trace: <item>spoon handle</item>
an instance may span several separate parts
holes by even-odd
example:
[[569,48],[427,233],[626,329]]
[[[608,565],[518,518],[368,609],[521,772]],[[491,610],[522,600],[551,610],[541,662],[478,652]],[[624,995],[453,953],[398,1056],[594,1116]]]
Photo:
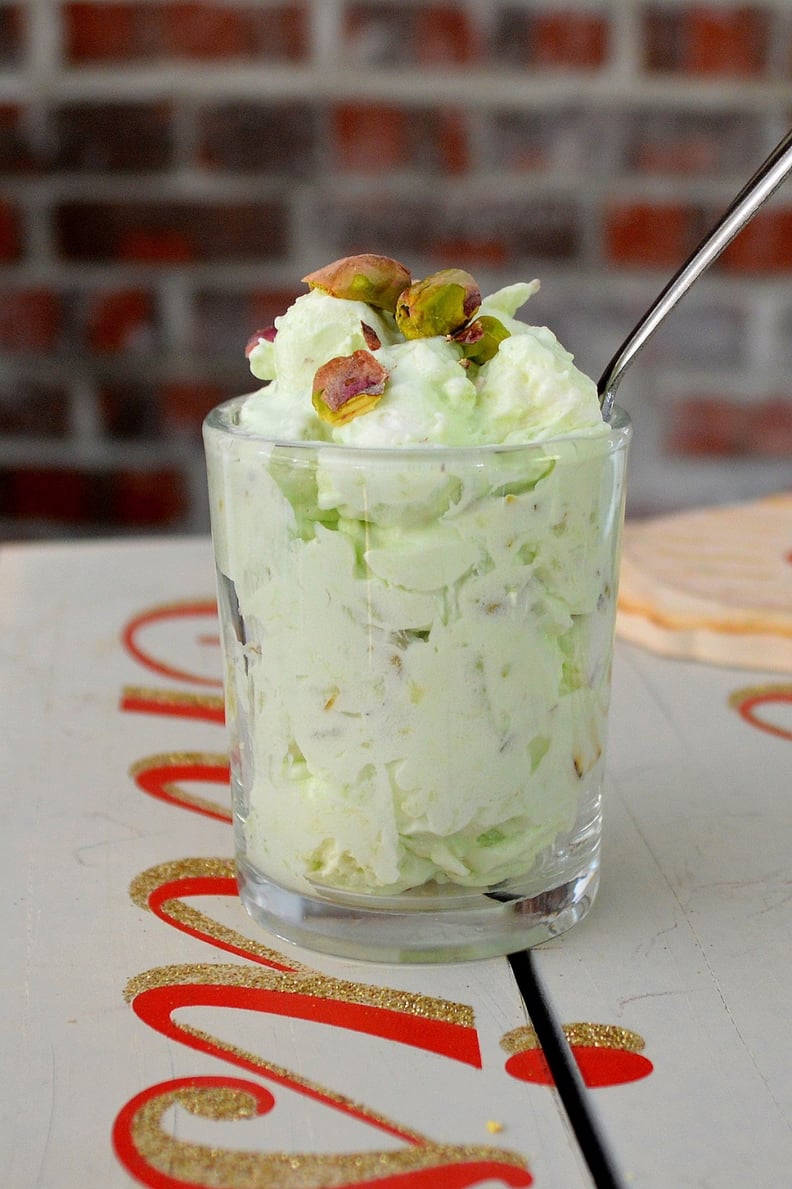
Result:
[[736,196],[722,216],[667,284],[647,311],[630,332],[606,367],[598,383],[603,419],[609,422],[617,388],[628,367],[656,329],[693,283],[713,262],[792,171],[792,130],[790,130]]

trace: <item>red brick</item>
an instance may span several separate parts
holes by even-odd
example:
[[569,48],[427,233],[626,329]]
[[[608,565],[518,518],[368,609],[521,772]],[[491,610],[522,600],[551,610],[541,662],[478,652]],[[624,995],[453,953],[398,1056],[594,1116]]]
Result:
[[10,352],[30,352],[39,353],[49,351],[55,347],[62,330],[62,308],[59,296],[47,289],[32,289],[0,292],[0,349]]
[[310,52],[310,36],[308,16],[305,3],[293,3],[269,7],[258,11],[258,46],[259,56],[274,60],[298,62],[307,58]]
[[135,202],[67,202],[56,209],[55,216],[60,253],[69,260],[100,261],[120,260],[156,265],[183,264],[195,261],[241,261],[282,258],[287,242],[286,208],[280,201],[221,205],[209,203],[175,202],[157,203]]
[[102,61],[122,61],[156,53],[158,46],[158,15],[156,9],[148,9],[149,23],[145,23],[146,9],[142,4],[122,3],[109,5],[84,2],[66,3],[62,13],[67,58],[73,62]]
[[299,61],[308,54],[308,27],[305,3],[298,3],[264,6],[251,3],[237,5],[202,3],[172,3],[164,6],[162,15],[164,51],[170,56],[209,60],[232,58],[249,59],[261,57],[271,60]]
[[190,237],[186,232],[171,227],[160,227],[148,228],[131,227],[120,230],[113,255],[119,259],[128,262],[155,264],[182,264],[191,262],[195,258]]
[[679,71],[683,68],[684,54],[684,32],[680,15],[671,10],[650,8],[644,12],[641,33],[641,45],[643,53],[643,65],[649,72],[662,72]]
[[94,515],[93,477],[87,473],[76,469],[39,466],[14,468],[6,473],[4,486],[8,494],[9,513],[19,518],[50,521],[69,524],[75,524],[92,520]]
[[761,212],[742,230],[720,258],[719,265],[722,269],[734,272],[764,274],[783,274],[792,269],[792,208]]
[[154,303],[152,294],[149,290],[129,289],[116,291],[105,291],[95,294],[89,301],[86,313],[86,342],[91,351],[99,354],[114,353],[139,350],[150,346],[154,328]]
[[155,394],[151,386],[133,382],[109,382],[101,386],[98,395],[98,408],[105,436],[118,439],[149,440],[161,437],[162,425]]
[[792,458],[792,399],[788,396],[778,396],[767,399],[751,410],[750,425],[750,435],[756,452],[766,457]]
[[544,67],[573,67],[577,69],[595,69],[603,65],[607,56],[608,42],[608,24],[602,16],[591,12],[555,11],[538,14],[533,21],[533,50],[531,58],[533,64]]
[[306,286],[299,288],[256,292],[251,296],[249,304],[250,311],[249,324],[251,333],[257,329],[269,327],[274,323],[275,318],[284,313],[299,295],[306,291]]
[[770,18],[766,10],[750,6],[729,8],[701,5],[688,8],[673,9],[649,8],[644,15],[645,65],[649,71],[743,78],[753,78],[761,75],[767,67],[770,33]]
[[343,46],[345,57],[354,62],[369,65],[384,65],[390,67],[414,62],[415,49],[414,36],[414,15],[403,4],[378,2],[347,4],[344,15]]
[[616,265],[657,268],[671,268],[681,264],[695,245],[698,225],[697,212],[685,203],[654,203],[635,201],[612,205],[605,215],[604,248],[607,262]]
[[[35,168],[36,163],[22,125],[23,110],[20,106],[11,104],[1,104],[0,109],[0,170],[4,173],[29,173]],[[0,38],[2,33],[0,28]]]
[[756,146],[762,141],[762,131],[759,119],[754,114],[736,111],[719,113],[697,110],[693,106],[681,111],[664,108],[648,108],[631,113],[626,117],[625,165],[630,170],[661,174],[724,176],[732,173],[739,175],[746,171],[746,162],[756,155]]
[[374,173],[410,168],[419,172],[448,174],[466,172],[470,164],[467,114],[455,108],[426,109],[382,104],[362,106],[356,102],[336,105],[332,113],[333,148],[331,156],[339,168]]
[[464,264],[460,259],[447,259],[449,253],[463,251],[470,262],[523,260],[529,270],[543,261],[571,261],[578,256],[580,245],[580,213],[574,204],[561,197],[488,203],[485,219],[480,201],[438,203],[432,189],[428,188],[403,199],[384,194],[364,198],[328,200],[322,206],[322,224],[325,240],[337,255],[368,251],[376,243],[378,250],[402,259],[407,266],[417,254],[431,255],[433,259],[446,258],[449,264]]
[[21,253],[21,234],[18,213],[15,207],[9,203],[0,200],[0,262],[12,262],[18,259]]
[[65,105],[55,112],[54,123],[56,142],[52,165],[63,170],[83,170],[111,172],[164,170],[171,162],[171,106],[164,103],[83,102]]
[[594,113],[572,106],[546,110],[510,108],[492,111],[490,118],[487,153],[492,168],[530,172],[556,170],[567,174],[578,172],[584,175],[598,169],[602,154],[603,127]]
[[381,172],[405,167],[409,158],[409,114],[405,109],[386,105],[363,105],[350,103],[337,106],[333,114],[333,128],[340,164],[343,168],[373,172]]
[[479,56],[480,48],[475,26],[462,6],[455,4],[430,4],[415,6],[393,3],[383,3],[375,0],[371,3],[348,4],[346,8],[343,41],[345,53],[352,60],[370,65],[425,65],[445,68],[470,63]]
[[165,5],[162,12],[164,45],[167,52],[173,56],[210,59],[217,58],[252,57],[255,50],[250,14],[235,7],[201,3],[176,3]]
[[86,2],[65,4],[63,13],[67,57],[74,63],[122,61],[169,57],[204,60],[255,59],[296,61],[306,56],[308,35],[305,4],[297,3],[263,7],[251,2],[242,4],[183,3],[157,4],[136,3],[100,4]]
[[298,283],[293,287],[241,291],[234,289],[216,288],[198,291],[194,297],[190,348],[197,356],[210,357],[217,361],[221,356],[238,366],[233,383],[237,392],[254,387],[244,355],[245,347],[250,336],[257,330],[272,326],[275,318],[284,313],[298,295],[307,291],[307,286]]
[[187,511],[188,499],[184,477],[176,468],[161,468],[153,471],[122,470],[110,478],[110,505],[113,523],[126,527],[151,527],[164,528],[177,526]]
[[742,407],[722,397],[716,396],[694,396],[676,402],[673,407],[665,448],[667,453],[685,456],[730,456],[742,453],[745,427],[745,412]]
[[18,466],[0,472],[0,488],[4,495],[3,514],[13,518],[73,526],[95,527],[112,526],[123,528],[175,528],[182,523],[188,507],[187,485],[180,471],[169,466],[150,470],[123,468],[117,471],[93,472],[70,467]]
[[4,435],[20,435],[37,438],[63,438],[70,429],[69,396],[65,389],[58,385],[10,376],[0,387],[0,433]]
[[686,69],[693,73],[709,75],[727,75],[750,78],[761,74],[766,66],[769,41],[769,18],[766,12],[746,7],[727,11],[711,8],[694,9],[686,14]]
[[550,69],[572,69],[588,71],[602,67],[608,52],[609,24],[600,12],[569,6],[560,10],[548,4],[537,10],[526,11],[515,6],[504,7],[497,16],[490,37],[489,57],[496,69],[506,65]]
[[499,62],[506,66],[516,66],[523,67],[530,64],[533,53],[532,18],[529,13],[510,7],[501,9],[494,19],[494,26],[490,33],[489,46],[489,57],[492,62]]
[[23,6],[18,4],[1,4],[0,9],[0,63],[7,65],[15,65],[21,62],[23,55],[23,47],[25,32],[25,19],[23,13]]
[[158,398],[163,426],[168,431],[198,433],[203,420],[207,413],[229,395],[219,385],[198,381],[174,381],[165,382],[159,389]]
[[413,16],[412,40],[416,60],[425,65],[456,65],[471,62],[475,56],[476,42],[473,28],[467,15],[459,5],[432,5],[424,9],[418,9]]
[[520,204],[505,209],[503,217],[510,223],[509,238],[511,252],[530,261],[575,261],[580,251],[580,213],[575,205],[564,198],[549,197]]
[[687,175],[698,174],[712,174],[715,170],[718,150],[711,137],[703,136],[697,140],[692,138],[683,140],[650,143],[644,143],[637,146],[634,158],[635,167],[643,172]]
[[506,242],[502,239],[485,236],[453,236],[445,237],[441,235],[434,238],[429,247],[429,251],[434,260],[446,266],[459,266],[471,268],[480,267],[500,268],[507,264],[510,256],[510,251]]
[[466,116],[461,110],[439,110],[435,116],[436,129],[435,134],[435,142],[438,146],[438,162],[443,173],[460,174],[468,171],[470,167],[470,151],[469,134]]
[[314,106],[306,103],[261,103],[242,102],[223,104],[203,110],[197,114],[198,154],[202,165],[234,172],[262,172],[300,177],[311,176],[318,162],[318,141],[317,114]]
[[667,453],[684,456],[703,457],[789,458],[792,453],[792,399],[785,396],[771,397],[761,401],[739,401],[718,395],[691,394],[675,402],[665,445]]

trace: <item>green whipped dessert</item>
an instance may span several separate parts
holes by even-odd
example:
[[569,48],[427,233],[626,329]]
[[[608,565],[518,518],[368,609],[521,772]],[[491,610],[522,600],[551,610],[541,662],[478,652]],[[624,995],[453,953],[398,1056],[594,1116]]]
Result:
[[539,284],[516,283],[483,298],[469,273],[450,268],[416,282],[399,262],[367,254],[339,261],[305,278],[309,288],[267,331],[253,335],[247,355],[261,389],[220,408],[205,430],[224,640],[238,853],[247,869],[282,888],[305,894],[394,896],[407,892],[554,886],[597,850],[624,462],[616,431],[602,420],[595,386],[546,328],[529,325],[515,316]]
[[[605,433],[595,384],[574,366],[573,358],[547,328],[528,325],[514,315],[540,287],[538,282],[512,284],[483,299],[473,278],[461,269],[446,269],[411,287],[406,269],[398,280],[406,283],[404,305],[385,308],[348,295],[366,287],[355,283],[355,269],[402,268],[380,257],[351,257],[305,278],[312,287],[275,324],[275,334],[254,334],[247,352],[253,376],[270,384],[244,404],[241,425],[280,440],[326,441],[354,447],[401,447],[409,445],[470,446],[527,442],[571,432]],[[363,391],[334,412],[314,392],[317,372],[333,361],[338,375],[360,375]]]

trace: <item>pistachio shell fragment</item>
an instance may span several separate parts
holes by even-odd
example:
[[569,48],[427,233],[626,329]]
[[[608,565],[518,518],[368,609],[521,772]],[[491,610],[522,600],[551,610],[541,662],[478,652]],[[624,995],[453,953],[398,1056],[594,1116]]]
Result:
[[460,331],[448,338],[461,346],[466,361],[480,365],[485,363],[495,356],[502,341],[510,336],[510,331],[496,318],[490,315],[482,315],[471,322]]
[[441,335],[450,335],[462,328],[477,311],[481,303],[481,293],[477,283],[471,275],[462,269],[448,268],[437,272],[411,285],[399,296],[395,311],[397,326],[406,339],[411,339]]
[[262,340],[269,342],[274,342],[277,332],[274,325],[258,330],[253,333],[248,340],[245,350],[245,356],[249,359],[252,353]]
[[389,257],[373,254],[361,254],[342,258],[311,273],[302,278],[309,286],[337,298],[361,301],[374,307],[393,312],[399,296],[410,283],[410,272],[397,261]]
[[363,336],[369,350],[373,351],[381,347],[381,340],[373,328],[366,323],[361,321],[361,328]]
[[358,416],[369,412],[380,402],[382,394],[365,393],[354,396],[337,411],[332,411],[325,406],[321,400],[314,399],[314,406],[320,419],[334,426],[344,425]]
[[351,355],[334,357],[317,370],[313,381],[312,401],[314,408],[321,419],[333,425],[344,424],[355,417],[371,410],[379,401],[383,393],[389,372],[366,350],[360,348]]

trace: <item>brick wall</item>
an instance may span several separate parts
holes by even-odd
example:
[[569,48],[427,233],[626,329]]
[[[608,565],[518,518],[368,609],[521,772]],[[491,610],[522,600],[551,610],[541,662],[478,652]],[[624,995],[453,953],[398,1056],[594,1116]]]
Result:
[[[0,537],[205,529],[199,425],[209,406],[251,386],[242,351],[250,330],[272,319],[298,291],[294,281],[309,269],[349,251],[376,250],[400,256],[417,274],[453,262],[470,268],[486,288],[521,277],[543,279],[529,316],[552,326],[585,369],[597,376],[631,324],[792,121],[792,5],[786,0],[685,4],[675,0],[470,0],[466,2],[314,0],[190,3],[173,0],[0,1]],[[635,515],[696,503],[745,498],[792,484],[792,181],[689,295],[636,363],[620,394],[637,423],[629,509]]]

